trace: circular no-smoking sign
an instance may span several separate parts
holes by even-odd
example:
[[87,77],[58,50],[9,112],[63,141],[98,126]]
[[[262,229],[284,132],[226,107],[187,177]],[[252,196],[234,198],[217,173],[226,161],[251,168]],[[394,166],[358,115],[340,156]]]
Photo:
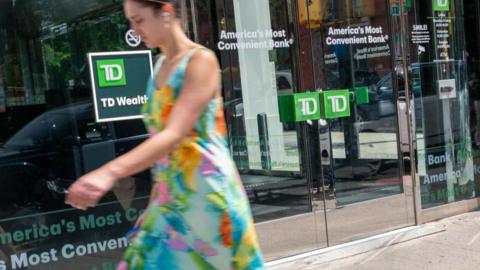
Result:
[[142,41],[140,36],[136,35],[134,31],[131,29],[129,30],[128,30],[125,36],[125,40],[129,46],[134,47],[136,47],[140,45],[141,41]]

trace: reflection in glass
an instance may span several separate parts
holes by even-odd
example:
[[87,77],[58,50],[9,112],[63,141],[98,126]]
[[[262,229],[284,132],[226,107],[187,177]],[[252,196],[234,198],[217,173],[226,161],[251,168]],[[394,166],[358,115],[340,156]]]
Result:
[[[48,1],[0,1],[0,129],[0,233],[0,259],[18,259],[16,268],[81,269],[80,265],[95,264],[93,257],[104,256],[118,259],[126,245],[123,236],[139,216],[146,205],[151,184],[149,172],[144,172],[123,180],[101,202],[99,206],[86,212],[74,210],[64,204],[65,192],[69,185],[81,175],[98,167],[136,146],[147,137],[141,120],[118,123],[96,123],[94,119],[86,54],[90,52],[128,49],[123,37],[128,25],[122,14],[122,6],[111,1]],[[99,243],[103,244],[111,240],[116,243],[116,247],[100,250],[67,260],[59,251],[68,244],[76,246]],[[25,260],[20,258],[53,249],[57,250],[59,260],[40,263],[37,267],[34,260]],[[116,259],[109,264],[114,268]]]
[[[475,163],[476,155],[475,144],[472,143],[475,127],[470,127],[473,104],[471,98],[475,96],[473,90],[475,86],[475,76],[467,74],[467,63],[474,61],[477,48],[473,48],[475,35],[465,37],[465,28],[476,28],[476,24],[471,21],[467,24],[466,22],[478,16],[473,14],[476,10],[472,7],[465,9],[468,19],[464,22],[464,16],[457,13],[464,10],[462,6],[464,1],[451,1],[449,10],[438,11],[428,2],[415,4],[416,15],[410,26],[420,25],[429,30],[432,38],[432,44],[423,44],[425,51],[417,51],[417,44],[412,44],[410,50],[414,56],[411,67],[412,75],[412,88],[414,96],[416,131],[418,173],[420,177],[422,209],[429,208],[476,197],[477,193],[474,180],[478,172]],[[476,70],[475,64],[468,67],[468,70]],[[445,18],[435,21],[431,18]],[[464,44],[467,39],[469,44]],[[471,33],[476,31],[467,31]]]
[[392,63],[391,34],[388,20],[385,15],[387,8],[383,2],[350,1],[345,5],[335,2],[323,2],[319,28],[314,26],[314,30],[321,33],[323,46],[322,89],[330,90],[341,89],[352,89],[356,87],[368,87],[368,103],[359,105],[351,103],[351,117],[329,120],[333,157],[333,164],[325,168],[326,172],[333,171],[336,185],[334,188],[336,204],[343,205],[388,196],[402,192],[398,158],[396,93]]
[[[293,93],[295,85],[292,74],[292,46],[291,19],[288,15],[288,2],[275,0],[265,1],[237,1],[219,7],[219,40],[216,48],[221,55],[222,73],[224,77],[224,86],[225,106],[230,148],[234,159],[242,175],[242,179],[252,204],[254,215],[257,221],[261,221],[304,212],[308,210],[306,183],[304,178],[300,176],[300,170],[297,133],[294,123],[281,123],[279,119],[277,96]],[[256,20],[255,16],[261,16],[268,20]]]

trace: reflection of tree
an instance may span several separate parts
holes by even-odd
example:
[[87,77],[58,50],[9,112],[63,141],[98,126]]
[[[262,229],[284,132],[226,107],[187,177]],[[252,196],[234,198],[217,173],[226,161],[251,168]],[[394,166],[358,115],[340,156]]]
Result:
[[47,28],[55,24],[55,11],[59,1],[57,0],[16,0],[15,3],[13,13],[16,15],[11,18],[15,22],[16,30],[24,34],[24,36],[32,39],[38,37],[42,34],[43,29]]
[[[124,41],[124,36],[129,27],[121,12],[118,11],[108,16],[104,16],[95,17],[95,19],[83,21],[73,25],[73,30],[75,33],[75,40],[81,40],[83,45],[81,49],[85,53],[97,51],[115,51],[128,49]],[[108,12],[101,12],[104,14]]]
[[[51,37],[47,41],[43,43],[45,57],[47,64],[47,73],[52,86],[59,87],[66,87],[68,80],[74,80],[76,84],[87,85],[89,81],[87,57],[86,56],[89,52],[112,51],[126,50],[124,35],[129,26],[116,6],[116,12],[111,13],[111,9],[98,11],[89,18],[85,18],[79,21],[69,23],[68,29],[66,23],[64,32],[59,35],[55,35],[55,33],[49,33]],[[112,15],[106,16],[100,14],[110,14]]]
[[[88,84],[89,80],[88,65],[86,55],[92,52],[119,51],[127,50],[131,49],[124,40],[126,31],[129,29],[128,23],[119,9],[121,6],[117,6],[113,12],[104,10],[100,11],[89,19],[73,24],[72,25],[71,35],[73,40],[81,40],[82,42],[77,42],[71,46],[73,46],[72,50],[74,53],[72,61],[73,65],[75,68],[75,81],[84,84]],[[103,14],[111,14],[107,16]]]
[[65,86],[68,79],[73,77],[73,73],[70,58],[70,45],[68,41],[67,35],[60,35],[52,38],[43,42],[43,51],[46,64],[49,83],[49,88],[61,88]]
[[[53,102],[52,97],[62,103],[67,101],[72,94],[84,98],[90,95],[89,87],[90,83],[86,53],[93,52],[126,50],[127,46],[124,40],[124,35],[129,26],[122,13],[122,1],[100,0],[71,1],[67,0],[18,0],[9,6],[7,10],[9,26],[6,30],[7,41],[8,45],[7,50],[3,55],[9,66],[5,69],[7,86],[25,87],[27,91],[34,93],[45,93],[45,98]],[[54,91],[59,89],[62,93]]]
[[60,68],[61,66],[61,62],[68,59],[69,58],[69,54],[63,52],[59,52],[54,50],[51,45],[47,44],[46,44],[44,48],[45,57],[47,62],[47,65],[52,68]]

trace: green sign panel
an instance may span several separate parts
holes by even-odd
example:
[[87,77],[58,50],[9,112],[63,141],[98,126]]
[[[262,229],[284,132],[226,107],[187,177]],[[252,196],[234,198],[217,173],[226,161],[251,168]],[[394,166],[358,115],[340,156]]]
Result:
[[347,89],[343,90],[339,90],[327,91],[320,92],[321,108],[323,117],[326,119],[331,119],[350,116],[350,91]]
[[320,118],[320,105],[318,93],[312,92],[314,93],[300,93],[294,95],[295,109],[295,117],[298,121],[302,121],[318,119]]
[[96,63],[97,71],[99,82],[99,87],[126,86],[126,79],[124,63],[124,59],[113,59],[109,60],[97,60]]
[[133,119],[142,118],[141,108],[147,101],[146,91],[148,80],[152,73],[151,51],[124,51],[122,52],[90,53],[88,55],[89,60],[95,112],[97,122],[104,122]]
[[433,0],[433,10],[436,11],[449,11],[449,0]]
[[368,104],[369,102],[368,87],[358,87],[354,89],[355,97],[355,103],[358,104]]
[[308,92],[306,93],[300,93],[296,94],[279,96],[278,98],[280,110],[280,118],[282,122],[286,122],[303,121],[320,119],[320,106],[319,97],[318,93],[312,92]]

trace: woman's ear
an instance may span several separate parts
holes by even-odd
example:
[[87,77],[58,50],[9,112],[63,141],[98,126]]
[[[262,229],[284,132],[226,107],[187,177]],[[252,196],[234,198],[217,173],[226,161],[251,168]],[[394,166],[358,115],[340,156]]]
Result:
[[173,16],[174,12],[174,9],[172,5],[170,4],[166,4],[162,7],[161,12],[161,14],[160,14],[163,19],[165,24],[169,24],[172,16]]
[[[173,6],[171,5],[173,4],[166,4],[162,7],[161,12],[162,10],[162,16],[166,17],[171,16],[173,15],[175,11]],[[167,14],[169,15],[166,15]]]

